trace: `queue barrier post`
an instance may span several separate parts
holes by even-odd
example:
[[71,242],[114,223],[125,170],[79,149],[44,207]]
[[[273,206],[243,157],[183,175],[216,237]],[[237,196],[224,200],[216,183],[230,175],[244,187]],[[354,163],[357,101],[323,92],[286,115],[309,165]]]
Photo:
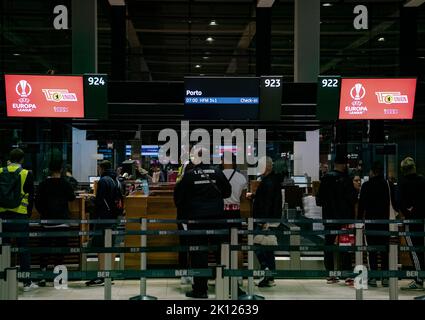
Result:
[[[3,259],[4,261],[4,254],[2,238],[0,235],[0,272],[4,272],[5,267],[4,266]],[[4,287],[6,284],[4,280],[5,279],[0,278],[0,300],[5,300],[4,291]],[[0,219],[0,220],[0,233],[2,233],[3,227],[2,229],[3,223],[2,219]]]
[[[108,272],[104,280],[104,300],[111,300],[112,298],[112,282]],[[111,248],[112,246],[112,229],[106,229],[105,232],[104,244],[105,248]],[[106,253],[104,254],[105,260],[105,270],[111,270],[112,268],[112,254],[110,253]]]
[[[11,246],[9,245],[2,245],[1,248],[0,271],[7,273],[7,269],[11,267]],[[9,300],[8,281],[8,279],[6,275],[4,278],[0,280],[1,286],[0,296],[2,300]]]
[[216,268],[216,276],[215,283],[216,299],[219,300],[225,300],[226,298],[224,290],[224,285],[223,270],[224,266],[222,265],[217,265]]
[[[238,278],[234,276],[232,277],[231,278],[231,299],[234,300],[238,300]],[[231,269],[234,270],[238,269],[238,251],[236,250],[231,250]],[[233,246],[237,246],[238,244],[238,232],[237,228],[231,228],[231,245]]]
[[[355,245],[358,246],[362,246],[363,244],[363,235],[364,237],[363,230],[364,224],[362,223],[356,223],[355,226]],[[355,265],[358,266],[363,266],[363,251],[359,250],[358,249],[355,253]],[[364,286],[367,286],[367,283],[365,284],[362,283],[355,291],[356,293],[356,300],[363,300],[363,290]]]
[[[130,300],[156,300],[157,298],[153,296],[150,296],[146,294],[147,290],[147,286],[146,277],[141,277],[140,280],[140,295],[136,296],[130,298]],[[142,217],[141,222],[141,232],[142,230],[141,239],[141,247],[142,249],[147,247],[147,236],[145,232],[147,231],[147,219]],[[147,269],[147,255],[146,251],[143,250],[141,253],[140,263],[140,267],[141,271],[146,271]]]
[[[221,247],[221,265],[223,266],[223,270],[225,269],[229,269],[229,265],[230,265],[229,261],[229,257],[230,245],[228,244],[222,244]],[[229,278],[230,277],[227,276],[223,277],[223,297],[224,301],[229,299]]]
[[[264,300],[264,297],[259,295],[255,295],[254,292],[254,279],[252,275],[248,277],[248,290],[247,295],[240,296],[239,299],[242,300]],[[252,218],[248,218],[248,244],[249,246],[253,246],[253,240],[254,236],[252,233],[254,229],[254,219]],[[254,270],[254,254],[253,250],[250,249],[248,252],[248,270]]]
[[[290,223],[288,225],[291,232],[290,237],[290,246],[300,246],[301,244],[300,227],[294,224]],[[300,251],[296,251],[290,250],[290,270],[301,270],[301,255]]]
[[[399,241],[397,236],[390,236],[389,249],[389,253],[388,257],[389,261],[388,265],[390,271],[398,271],[398,241]],[[389,277],[389,300],[398,300],[398,277]],[[398,225],[394,223],[389,223],[389,232],[398,231]]]
[[[425,295],[421,295],[423,296],[418,296],[413,299],[417,300],[425,300]],[[425,220],[422,222],[424,227],[424,233],[425,231]],[[423,253],[424,257],[424,262],[425,260],[425,250]],[[425,290],[425,282],[423,282],[423,287]],[[425,246],[425,236],[424,238],[424,248]]]
[[[425,300],[425,295],[421,295],[423,296],[418,296],[413,299],[415,300]],[[424,233],[425,231],[425,220],[423,221],[422,221],[424,228]],[[425,250],[423,253],[424,257],[424,262],[425,260]],[[425,282],[423,282],[423,287],[425,290]],[[425,246],[425,236],[424,238],[424,248]]]
[[5,300],[18,300],[18,290],[17,273],[17,269],[18,268],[15,267],[11,268],[7,268],[5,269],[6,275],[6,279],[7,287],[6,285],[7,292],[7,296]]

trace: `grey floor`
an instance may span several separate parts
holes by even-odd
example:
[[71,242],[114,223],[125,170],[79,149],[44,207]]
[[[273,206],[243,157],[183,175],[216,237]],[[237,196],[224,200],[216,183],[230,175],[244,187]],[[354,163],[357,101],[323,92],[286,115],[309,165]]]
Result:
[[[255,287],[255,294],[261,295],[270,300],[355,300],[355,289],[347,286],[342,282],[330,285],[323,280],[276,280],[276,286],[271,288],[261,288]],[[104,287],[86,287],[84,282],[70,282],[67,289],[58,290],[54,288],[51,283],[43,288],[39,288],[29,292],[23,292],[21,287],[19,290],[19,299],[26,300],[99,300],[103,299],[104,293]],[[148,294],[163,300],[186,300],[184,293],[191,289],[190,285],[180,285],[180,279],[149,279],[147,282]],[[139,281],[133,280],[114,280],[114,284],[112,287],[112,299],[117,300],[127,300],[131,297],[139,294]],[[383,288],[379,286],[375,288],[364,290],[364,299],[371,300],[389,300],[389,295],[388,288]],[[399,290],[399,300],[410,300],[417,296],[425,294],[425,291],[407,291]],[[215,299],[214,287],[213,282],[209,282],[209,299]],[[402,280],[398,282],[400,287],[407,285],[410,281],[408,280]]]

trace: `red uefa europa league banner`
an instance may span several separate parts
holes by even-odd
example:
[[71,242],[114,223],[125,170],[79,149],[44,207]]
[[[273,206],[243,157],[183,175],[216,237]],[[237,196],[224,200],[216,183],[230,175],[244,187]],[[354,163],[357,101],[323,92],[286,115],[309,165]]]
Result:
[[42,117],[65,118],[84,118],[83,76],[63,76],[31,75],[5,75],[7,114],[10,117]]
[[412,119],[413,115],[416,85],[416,79],[378,79],[342,78],[339,114],[339,119]]

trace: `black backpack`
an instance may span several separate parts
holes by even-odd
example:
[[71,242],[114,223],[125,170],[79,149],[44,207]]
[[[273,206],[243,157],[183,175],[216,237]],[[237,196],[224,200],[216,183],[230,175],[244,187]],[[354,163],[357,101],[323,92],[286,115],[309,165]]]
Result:
[[124,208],[123,197],[120,186],[119,187],[119,182],[110,177],[109,176],[112,186],[113,184],[112,193],[112,203],[108,202],[105,198],[104,201],[107,209],[107,213],[110,218],[114,219],[120,216],[124,215]]
[[16,171],[12,172],[8,171],[8,167],[4,167],[2,173],[0,173],[0,207],[7,209],[13,209],[18,207],[21,203],[23,196],[21,193],[21,180],[20,173],[22,170],[22,168],[18,168]]

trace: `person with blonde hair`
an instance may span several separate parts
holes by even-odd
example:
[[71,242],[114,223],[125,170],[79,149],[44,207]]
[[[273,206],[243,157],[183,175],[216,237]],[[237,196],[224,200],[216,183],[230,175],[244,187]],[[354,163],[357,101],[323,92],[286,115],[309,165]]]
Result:
[[[414,159],[410,157],[407,157],[401,161],[401,171],[404,176],[400,180],[399,188],[400,210],[403,216],[408,219],[425,219],[425,205],[423,199],[425,192],[425,179],[422,175],[418,175],[416,171],[416,165]],[[424,253],[412,251],[411,254],[416,271],[422,271],[424,267]],[[423,290],[423,279],[418,277],[406,287],[402,287],[403,290]],[[406,241],[409,246],[422,247],[424,246],[424,237],[414,237],[406,236]],[[405,231],[418,232],[424,232],[424,224],[405,224]]]

